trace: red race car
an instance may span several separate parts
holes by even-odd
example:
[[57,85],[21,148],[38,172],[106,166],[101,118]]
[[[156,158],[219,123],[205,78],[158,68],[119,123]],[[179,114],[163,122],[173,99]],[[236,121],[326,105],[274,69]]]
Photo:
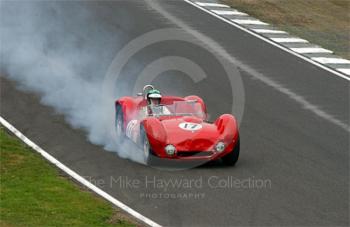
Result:
[[141,147],[143,153],[143,157],[146,164],[153,164],[155,159],[196,160],[200,160],[207,161],[216,160],[221,158],[226,165],[233,165],[238,161],[240,145],[238,127],[235,117],[229,114],[223,114],[213,123],[206,121],[207,117],[206,107],[202,99],[197,96],[178,97],[172,96],[161,96],[160,92],[151,85],[146,85],[141,93],[137,94],[137,97],[123,97],[115,101],[116,116],[115,121],[117,140],[121,140],[126,137],[130,139]]

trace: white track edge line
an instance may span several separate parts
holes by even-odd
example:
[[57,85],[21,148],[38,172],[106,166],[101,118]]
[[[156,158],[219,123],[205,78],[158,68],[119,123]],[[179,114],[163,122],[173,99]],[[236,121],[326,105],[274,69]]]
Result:
[[2,117],[0,115],[0,123],[9,130],[21,140],[26,144],[37,152],[41,154],[44,158],[53,164],[80,183],[110,202],[123,210],[139,220],[153,227],[162,227],[158,224],[129,207],[94,185],[90,182],[66,166],[41,148],[29,139],[23,134]]
[[229,20],[212,12],[208,9],[197,4],[189,0],[182,0],[189,4],[203,11],[208,13],[217,18],[246,32],[266,42],[283,50],[306,61],[323,69],[334,74],[335,75],[344,79],[348,81],[350,81],[350,77],[348,77],[344,75],[336,70],[328,67],[320,63],[316,62],[309,58],[293,51],[288,48],[281,45],[255,32]]

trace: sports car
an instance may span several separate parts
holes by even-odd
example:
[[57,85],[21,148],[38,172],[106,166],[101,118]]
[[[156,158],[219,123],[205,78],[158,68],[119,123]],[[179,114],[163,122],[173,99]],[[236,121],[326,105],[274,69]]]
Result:
[[193,95],[185,97],[169,96],[163,96],[158,106],[152,106],[148,105],[146,95],[148,90],[153,89],[153,85],[146,85],[142,93],[138,93],[136,97],[123,97],[115,101],[115,126],[117,138],[120,141],[126,138],[130,139],[141,148],[143,159],[146,164],[153,165],[156,159],[189,160],[199,160],[208,161],[220,159],[227,165],[234,165],[237,161],[239,156],[240,144],[238,126],[235,117],[230,114],[224,114],[219,117],[213,122],[207,121],[207,112],[205,104],[201,98]]

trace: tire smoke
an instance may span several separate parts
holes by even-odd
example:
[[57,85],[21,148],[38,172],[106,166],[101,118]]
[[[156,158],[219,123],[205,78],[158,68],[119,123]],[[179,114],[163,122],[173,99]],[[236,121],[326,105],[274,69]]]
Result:
[[[97,2],[35,1],[31,2],[21,1],[16,2],[1,1],[0,25],[1,43],[0,53],[1,57],[1,72],[9,78],[16,81],[21,89],[37,92],[41,95],[43,104],[54,107],[57,112],[64,114],[67,121],[75,128],[81,128],[85,130],[89,141],[95,144],[103,146],[108,151],[118,151],[119,156],[137,161],[142,160],[140,152],[131,152],[127,143],[117,145],[113,136],[114,126],[114,100],[119,96],[105,97],[101,91],[104,75],[117,50],[127,40],[124,33],[102,21]],[[125,13],[112,13],[121,20],[125,20]]]

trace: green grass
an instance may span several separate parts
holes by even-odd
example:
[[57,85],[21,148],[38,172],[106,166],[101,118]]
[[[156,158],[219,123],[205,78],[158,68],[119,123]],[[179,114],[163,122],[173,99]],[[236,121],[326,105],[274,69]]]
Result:
[[338,55],[350,59],[350,0],[220,0],[223,2],[232,6],[232,7],[244,12],[263,21],[274,25],[281,29],[286,31],[293,35],[306,39],[313,43],[333,51]]
[[40,156],[15,138],[0,128],[0,171],[1,175],[0,194],[0,226],[135,226],[128,220],[120,218],[124,216],[115,208],[112,205],[88,191],[83,189],[66,177],[62,176],[59,171]]

